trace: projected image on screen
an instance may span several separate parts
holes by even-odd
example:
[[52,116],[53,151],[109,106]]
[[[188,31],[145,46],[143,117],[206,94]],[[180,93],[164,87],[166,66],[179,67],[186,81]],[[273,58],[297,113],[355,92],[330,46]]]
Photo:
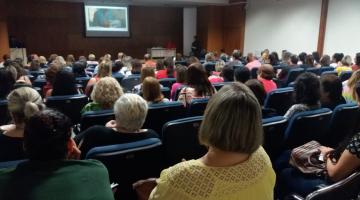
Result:
[[86,29],[86,35],[91,36],[102,37],[100,36],[109,37],[118,37],[129,36],[128,19],[128,7],[100,6],[95,6],[85,5]]

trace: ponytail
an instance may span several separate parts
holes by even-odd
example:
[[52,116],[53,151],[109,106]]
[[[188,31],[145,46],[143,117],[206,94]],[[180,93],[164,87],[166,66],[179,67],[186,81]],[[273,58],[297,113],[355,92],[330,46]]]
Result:
[[36,113],[42,110],[43,108],[42,104],[37,104],[30,101],[26,102],[26,103],[24,107],[24,115],[25,119],[28,119]]

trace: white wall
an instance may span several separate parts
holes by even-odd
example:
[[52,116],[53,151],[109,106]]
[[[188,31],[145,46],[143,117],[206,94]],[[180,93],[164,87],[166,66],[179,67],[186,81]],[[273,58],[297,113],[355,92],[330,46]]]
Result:
[[191,45],[195,36],[197,32],[197,10],[194,6],[194,8],[184,8],[183,11],[183,54],[188,56],[190,54],[191,50]]
[[326,28],[324,49],[324,53],[331,55],[337,52],[341,52],[352,57],[354,57],[357,52],[360,52],[360,11],[359,13],[360,5],[360,0],[330,0]]
[[[285,49],[293,53],[298,53],[305,51],[309,53],[317,49],[317,45],[321,12],[321,0],[249,0],[248,7],[246,13],[245,42],[244,51],[245,53],[254,52],[258,55],[262,50],[267,48],[271,51],[276,51],[279,53]],[[341,0],[332,0],[336,2]],[[356,2],[360,0],[352,0]]]

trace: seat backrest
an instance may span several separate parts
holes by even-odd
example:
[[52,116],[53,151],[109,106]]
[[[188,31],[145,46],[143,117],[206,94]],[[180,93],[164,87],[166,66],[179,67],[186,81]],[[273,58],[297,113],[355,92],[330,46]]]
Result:
[[283,116],[274,116],[276,117],[267,118],[262,120],[262,125],[264,133],[264,142],[263,146],[266,151],[270,157],[271,159],[275,158],[281,153],[284,140],[284,136],[285,132],[288,122]]
[[47,107],[53,108],[58,110],[66,115],[72,120],[73,124],[75,124],[79,123],[81,118],[81,114],[80,112],[84,106],[88,103],[88,97],[85,95],[79,94],[81,95],[74,95],[56,96],[52,96],[48,97],[46,103]]
[[345,71],[341,72],[339,77],[341,81],[342,82],[343,82],[347,80],[351,77],[352,73],[352,71]]
[[159,79],[159,83],[164,87],[171,88],[173,84],[174,83],[176,82],[176,78],[165,78],[163,79]]
[[0,169],[9,168],[14,168],[19,164],[28,160],[25,159],[23,160],[16,160],[12,161],[0,162]]
[[320,76],[323,72],[330,71],[334,71],[335,69],[335,68],[328,66],[324,67],[321,67],[320,70]]
[[199,158],[204,155],[207,151],[206,147],[200,145],[198,138],[198,131],[202,121],[204,117],[200,116],[196,116],[198,117],[193,117],[185,118],[168,122],[163,126],[162,137],[163,144],[165,155],[167,161],[169,166],[178,163],[183,159],[189,160],[191,159],[195,159]]
[[120,73],[119,74],[113,75],[113,79],[114,77],[119,83],[120,84],[122,83],[120,82],[124,79],[124,75]]
[[170,100],[171,96],[171,93],[170,88],[166,87],[162,87],[161,89],[161,93],[165,96],[164,97]]
[[175,61],[175,65],[182,65],[187,66],[187,63],[184,59],[184,61]]
[[44,79],[37,79],[33,81],[33,84],[32,82],[33,87],[37,87],[42,89],[44,85],[45,87],[46,83],[46,80]]
[[92,126],[97,125],[105,125],[108,121],[116,119],[115,118],[115,116],[113,110],[102,110],[100,111],[92,111],[86,112],[81,115],[80,128],[81,131],[83,131]]
[[360,189],[360,172],[358,171],[357,171],[346,178],[329,186],[322,188],[311,193],[306,197],[306,200],[336,200],[343,199],[341,200],[359,199]]
[[320,68],[312,67],[308,68],[307,67],[306,72],[308,72],[313,73],[319,76],[321,72]]
[[194,99],[192,100],[188,109],[189,109],[188,115],[189,117],[194,116],[200,116],[204,115],[204,112],[208,103],[209,99],[207,98],[203,98],[199,99]]
[[295,114],[290,120],[285,132],[285,143],[284,147],[290,149],[297,147],[306,143],[312,140],[315,140],[320,142],[324,141],[325,134],[329,125],[332,113],[331,109],[326,108],[322,108],[314,110],[302,112]]
[[296,69],[292,69],[289,71],[287,79],[285,83],[285,86],[289,85],[291,82],[295,81],[297,77],[301,74],[305,72],[306,71],[302,68],[294,68]]
[[8,108],[8,101],[6,100],[0,100],[0,126],[3,125],[8,124],[11,120],[10,113],[9,115]]
[[136,195],[132,188],[132,184],[139,180],[155,177],[159,177],[160,173],[163,168],[163,156],[161,148],[161,141],[155,137],[143,140],[129,143],[112,145],[92,148],[86,155],[86,159],[95,159],[100,161],[107,167],[111,181],[119,184],[118,190],[115,195],[117,199],[136,199]]
[[215,71],[215,63],[206,63],[204,66],[204,67],[208,74],[211,74],[211,72]]
[[220,83],[213,83],[212,86],[217,90],[215,91],[219,91],[223,86],[233,83],[234,82],[222,82]]
[[280,115],[284,115],[289,108],[294,104],[294,98],[293,96],[294,88],[290,87],[285,87],[287,88],[281,88],[271,91],[267,96],[264,103],[264,108],[275,109],[279,116]]
[[321,76],[328,74],[336,75],[337,77],[338,73],[335,71],[325,71],[321,73]]
[[122,79],[121,84],[122,88],[123,86],[124,92],[131,92],[133,90],[134,86],[135,86],[141,83],[140,76],[141,75],[132,75],[128,77],[127,77],[123,79]]
[[337,106],[333,111],[332,117],[330,122],[329,131],[328,129],[327,145],[332,147],[336,147],[338,143],[339,143],[344,140],[345,137],[353,134],[356,130],[357,125],[359,116],[359,107],[357,104],[353,103],[349,103],[345,104],[342,104]]
[[148,106],[148,111],[143,128],[145,128],[152,129],[160,135],[163,125],[169,121],[178,119],[183,118],[186,116],[186,110],[181,102],[166,102],[164,103],[152,104]]
[[86,88],[87,84],[90,79],[90,77],[78,77],[74,80],[76,80],[76,83],[82,85],[82,88]]

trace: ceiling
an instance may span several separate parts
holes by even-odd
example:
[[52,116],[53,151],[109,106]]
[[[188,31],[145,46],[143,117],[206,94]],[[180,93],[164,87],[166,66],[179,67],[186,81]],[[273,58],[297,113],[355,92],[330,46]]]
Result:
[[215,5],[230,5],[242,3],[246,3],[246,0],[193,0],[49,0],[52,1],[57,1],[76,2],[93,3],[100,4],[116,4],[137,5],[158,6],[194,6]]

